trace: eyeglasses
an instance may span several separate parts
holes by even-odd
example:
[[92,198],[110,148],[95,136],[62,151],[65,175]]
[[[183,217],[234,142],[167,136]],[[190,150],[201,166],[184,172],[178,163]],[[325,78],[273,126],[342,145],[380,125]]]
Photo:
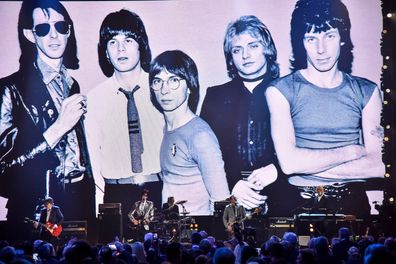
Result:
[[[51,26],[50,23],[43,23],[41,24],[37,24],[32,30],[37,36],[42,37],[47,36],[50,31]],[[57,32],[63,35],[67,34],[69,32],[70,26],[66,21],[59,21],[54,23],[53,23],[55,28]]]
[[164,83],[166,82],[167,86],[171,89],[174,90],[178,89],[180,85],[180,81],[184,80],[184,79],[173,76],[174,77],[171,77],[167,80],[166,81],[159,78],[154,78],[153,82],[152,80],[151,88],[156,91],[157,91],[163,88]]

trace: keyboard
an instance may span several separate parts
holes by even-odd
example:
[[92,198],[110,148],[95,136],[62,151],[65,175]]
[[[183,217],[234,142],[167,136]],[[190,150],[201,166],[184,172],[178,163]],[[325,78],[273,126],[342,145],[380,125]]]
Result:
[[355,215],[335,214],[315,213],[300,213],[302,214],[298,214],[296,218],[300,220],[301,221],[324,221],[322,220],[331,221],[354,221],[356,220],[356,216]]

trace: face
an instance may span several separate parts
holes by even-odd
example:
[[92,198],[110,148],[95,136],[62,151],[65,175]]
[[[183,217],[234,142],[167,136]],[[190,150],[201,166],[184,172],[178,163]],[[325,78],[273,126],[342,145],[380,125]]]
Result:
[[[178,76],[167,71],[163,70],[153,78],[153,82],[162,83],[163,81],[162,88],[158,90],[154,90],[155,95],[158,102],[162,108],[164,112],[169,112],[173,111],[177,109],[182,105],[187,104],[188,95],[189,91],[186,81]],[[174,87],[178,86],[174,84],[179,82],[179,86],[176,88]]]
[[140,67],[140,56],[139,45],[132,37],[128,37],[124,34],[118,34],[108,41],[107,46],[106,54],[114,68],[118,72],[127,72],[131,71]]
[[148,194],[143,194],[142,197],[142,201],[146,201],[148,198]]
[[252,36],[247,32],[241,34],[234,37],[232,41],[231,53],[233,62],[238,71],[238,74],[242,77],[248,79],[253,79],[262,75],[266,73],[267,67],[267,62],[264,53],[264,46],[262,43],[261,39]]
[[[48,9],[49,13],[44,13],[41,8],[37,8],[33,10],[33,22],[32,37],[28,39],[34,43],[35,43],[38,51],[38,55],[44,60],[49,59],[61,59],[66,48],[68,38],[70,34],[70,30],[69,26],[67,27],[69,30],[60,32],[56,29],[55,23],[64,21],[64,17],[58,12],[51,8]],[[42,37],[38,29],[44,26],[41,24],[49,24],[49,30],[47,34]]]
[[320,186],[321,187],[317,187],[317,193],[320,195],[324,194],[324,188]]
[[237,198],[234,196],[232,196],[230,201],[232,204],[236,204],[237,202]]
[[307,61],[308,69],[312,69],[321,72],[326,72],[337,67],[341,46],[341,38],[338,29],[332,28],[325,32],[313,33],[314,27],[309,33],[305,33],[303,42],[307,55]]
[[52,208],[53,204],[51,203],[46,203],[45,206],[48,210]]

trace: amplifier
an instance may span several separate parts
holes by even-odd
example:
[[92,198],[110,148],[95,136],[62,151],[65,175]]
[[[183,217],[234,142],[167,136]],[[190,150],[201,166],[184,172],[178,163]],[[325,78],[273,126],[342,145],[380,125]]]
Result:
[[102,204],[99,204],[99,214],[114,215],[121,215],[121,203],[106,203]]
[[294,233],[294,219],[291,217],[269,217],[268,220],[267,238],[265,239],[267,240],[273,235],[278,236],[276,237],[282,238],[285,232],[288,232],[293,231]]
[[63,231],[64,232],[87,232],[87,222],[85,221],[65,221],[62,223]]
[[269,225],[270,227],[274,227],[287,228],[294,227],[294,218],[290,217],[269,217],[268,219]]
[[79,239],[80,240],[86,240],[87,238],[87,221],[64,221],[62,224],[61,242],[63,243],[67,243],[70,239],[75,238]]
[[222,217],[223,215],[224,208],[230,203],[227,201],[217,201],[219,202],[214,202],[214,216],[217,217]]

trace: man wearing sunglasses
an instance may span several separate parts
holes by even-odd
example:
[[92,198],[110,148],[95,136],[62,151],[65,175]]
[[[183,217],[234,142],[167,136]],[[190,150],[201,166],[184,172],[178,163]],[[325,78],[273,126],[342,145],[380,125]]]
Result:
[[[24,232],[17,225],[25,216],[30,216],[39,200],[49,194],[57,200],[62,207],[66,217],[75,220],[89,220],[94,217],[94,186],[81,118],[86,111],[86,98],[79,93],[79,85],[69,74],[67,69],[78,69],[79,64],[72,20],[63,5],[57,1],[35,0],[27,0],[22,3],[18,24],[18,34],[21,50],[20,67],[17,72],[0,80],[1,105],[0,128],[1,151],[0,155],[2,195],[8,198],[7,206],[8,210],[7,219],[16,228],[12,228],[13,232],[19,230],[22,238]],[[12,238],[20,238],[14,232]]]

